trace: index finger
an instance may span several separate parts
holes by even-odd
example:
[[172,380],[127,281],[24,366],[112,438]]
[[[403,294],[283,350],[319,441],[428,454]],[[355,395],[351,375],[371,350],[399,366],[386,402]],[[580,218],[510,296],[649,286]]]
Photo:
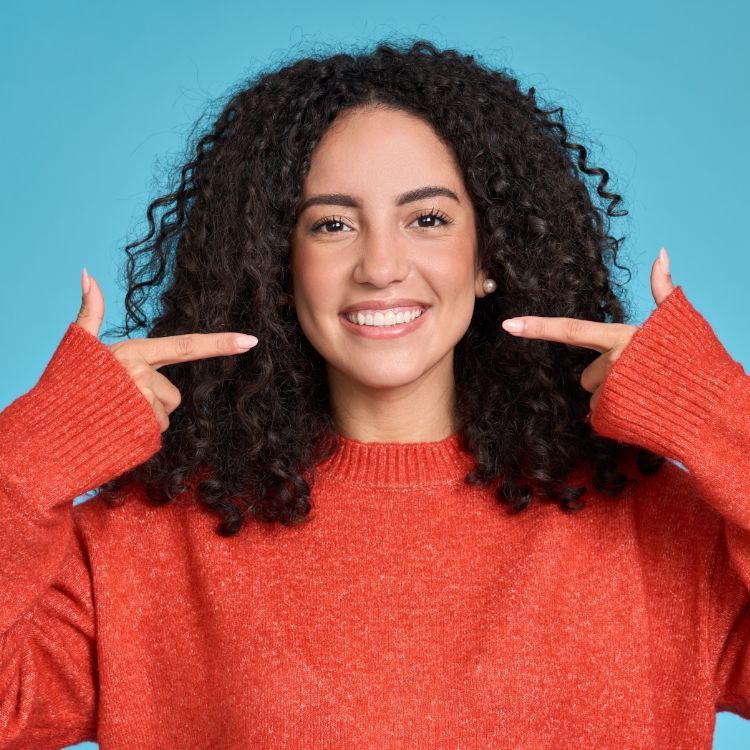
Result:
[[138,352],[148,363],[156,369],[165,365],[219,356],[228,356],[242,353],[259,342],[255,336],[247,336],[249,346],[241,346],[239,340],[244,334],[228,332],[219,333],[192,333],[154,338],[132,339],[133,342],[137,342]]
[[510,331],[515,335],[527,338],[541,339],[590,348],[603,353],[613,348],[623,337],[624,329],[630,327],[625,324],[615,323],[605,323],[574,318],[561,317],[522,316],[514,319],[522,322],[522,328],[518,331]]

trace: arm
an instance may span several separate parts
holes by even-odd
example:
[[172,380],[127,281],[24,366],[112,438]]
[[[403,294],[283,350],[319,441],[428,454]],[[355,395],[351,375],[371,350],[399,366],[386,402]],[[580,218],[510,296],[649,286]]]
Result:
[[161,432],[150,405],[106,346],[78,325],[71,324],[36,386],[0,412],[0,588],[0,746],[19,746],[13,742],[28,741],[27,746],[66,744],[90,737],[95,725],[96,685],[95,623],[89,565],[73,517],[73,498],[144,462],[160,448]]
[[697,494],[722,516],[721,534],[715,539],[708,577],[709,594],[705,612],[707,677],[714,686],[717,710],[730,710],[750,719],[750,587],[750,378],[740,363],[732,359],[704,318],[692,306],[679,285],[661,305],[654,310],[609,372],[591,422],[597,433],[624,442],[638,445],[682,463],[688,471]]

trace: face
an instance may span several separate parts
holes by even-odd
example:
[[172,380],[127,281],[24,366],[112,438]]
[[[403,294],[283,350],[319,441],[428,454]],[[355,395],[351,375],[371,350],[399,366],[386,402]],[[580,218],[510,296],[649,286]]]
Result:
[[[476,232],[473,207],[452,153],[425,121],[401,111],[370,108],[346,111],[332,124],[314,150],[299,205],[301,211],[291,238],[292,294],[300,325],[310,342],[327,362],[329,388],[360,392],[426,385],[445,395],[453,385],[453,349],[468,328],[476,297],[483,296],[482,282],[486,276],[476,268]],[[343,310],[360,304],[372,314],[378,302],[397,311],[424,310],[416,321],[391,327],[361,326],[347,322]],[[407,194],[424,187],[440,187],[441,194],[417,196]],[[365,323],[380,320],[362,311]]]

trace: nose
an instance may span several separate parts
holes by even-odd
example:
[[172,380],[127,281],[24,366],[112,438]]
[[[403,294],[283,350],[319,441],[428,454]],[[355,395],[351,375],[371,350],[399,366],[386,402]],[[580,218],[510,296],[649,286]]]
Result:
[[410,266],[404,242],[386,230],[380,230],[376,228],[368,231],[360,243],[358,260],[353,272],[353,279],[358,283],[369,283],[379,288],[385,288],[391,283],[403,280],[408,274]]

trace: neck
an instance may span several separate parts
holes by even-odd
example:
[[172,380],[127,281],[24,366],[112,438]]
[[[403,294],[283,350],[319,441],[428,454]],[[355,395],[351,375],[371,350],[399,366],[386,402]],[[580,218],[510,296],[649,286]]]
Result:
[[416,381],[402,386],[385,388],[372,388],[344,376],[337,372],[330,372],[328,377],[331,408],[338,433],[350,439],[363,442],[396,442],[400,443],[427,442],[442,440],[458,431],[455,416],[455,388],[451,370],[449,379],[440,376],[439,372],[433,371]]

